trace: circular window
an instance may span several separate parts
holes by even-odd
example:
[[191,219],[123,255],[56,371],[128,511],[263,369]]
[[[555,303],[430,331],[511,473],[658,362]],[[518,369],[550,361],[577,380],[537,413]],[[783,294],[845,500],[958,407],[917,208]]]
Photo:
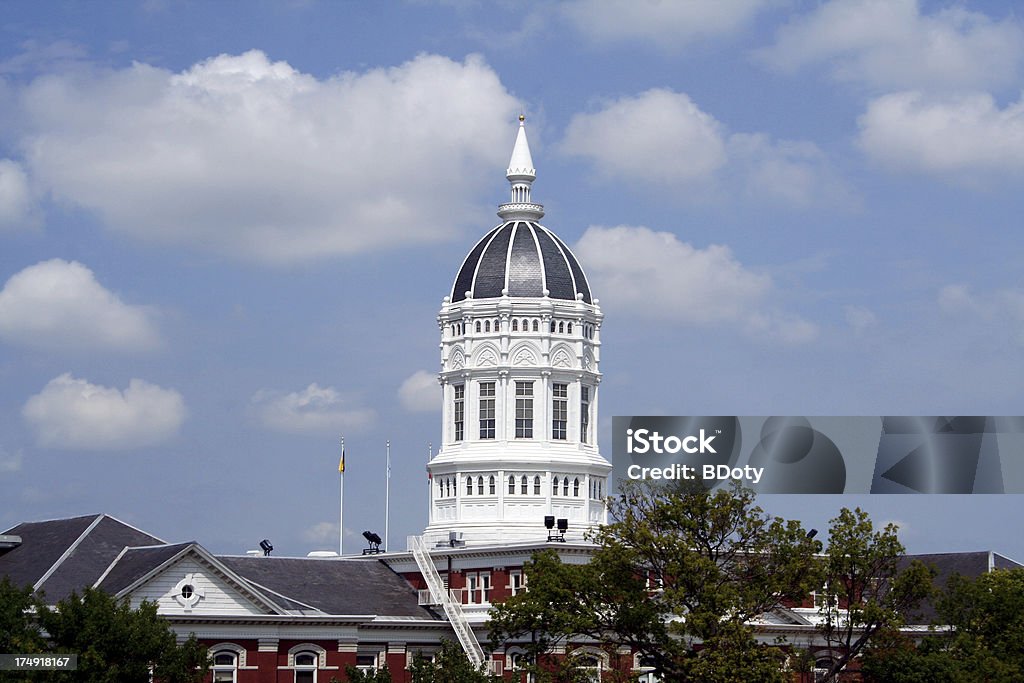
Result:
[[185,600],[189,600],[194,594],[194,587],[190,584],[186,584],[181,587],[181,595]]

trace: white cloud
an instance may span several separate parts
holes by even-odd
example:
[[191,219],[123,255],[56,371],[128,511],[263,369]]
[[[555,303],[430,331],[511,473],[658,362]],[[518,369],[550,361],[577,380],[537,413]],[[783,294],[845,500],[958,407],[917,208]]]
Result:
[[37,228],[39,221],[31,194],[28,177],[22,167],[14,161],[9,159],[0,159],[0,232]]
[[78,262],[53,259],[26,268],[9,278],[0,294],[0,340],[35,348],[131,350],[150,348],[159,344],[159,339],[150,309],[126,304],[116,295],[97,282],[91,270]]
[[978,293],[972,292],[968,286],[961,284],[943,286],[938,295],[938,305],[943,312],[949,315],[968,316],[974,321],[970,327],[971,331],[979,331],[978,323],[983,324],[985,329],[1000,336],[1008,332],[1018,344],[1024,345],[1024,289],[1010,288]]
[[831,170],[823,153],[812,142],[775,140],[762,133],[728,133],[724,125],[698,107],[686,94],[664,89],[652,89],[637,95],[606,103],[597,112],[575,114],[569,124],[561,148],[564,153],[587,158],[603,179],[668,190],[674,194],[689,190],[692,195],[706,196],[708,190],[723,182],[734,184],[747,195],[794,206],[806,206],[817,203],[848,203],[849,194],[840,180]]
[[970,94],[934,99],[915,91],[888,94],[870,102],[866,111],[859,119],[861,148],[873,159],[890,167],[920,172],[958,175],[973,172],[1024,171],[1024,98],[1001,110],[989,94]]
[[724,325],[737,327],[749,335],[794,343],[809,341],[818,335],[816,326],[796,315],[778,310],[770,301],[775,291],[769,276],[752,272],[737,261],[728,246],[714,245],[699,250],[668,232],[655,232],[645,227],[619,226],[614,228],[590,227],[575,246],[574,251],[587,266],[588,273],[604,307],[615,310],[617,314],[706,326]]
[[1024,27],[1013,17],[998,22],[983,14],[953,7],[922,15],[917,0],[833,0],[818,7],[814,12],[794,20],[779,30],[775,45],[760,54],[765,62],[775,69],[792,73],[810,64],[827,61],[835,78],[882,88],[984,88],[1015,84],[1024,56]]
[[376,414],[370,409],[358,407],[332,387],[321,387],[314,382],[303,390],[286,394],[270,390],[259,390],[251,400],[261,423],[268,429],[289,433],[308,434],[335,434],[360,429],[372,423]]
[[431,412],[439,409],[441,396],[436,374],[425,371],[419,370],[405,380],[398,390],[398,396],[403,407],[410,412]]
[[446,239],[480,214],[476,201],[495,168],[502,168],[510,144],[510,120],[518,105],[479,56],[461,62],[425,54],[399,66],[319,79],[254,50],[238,56],[219,55],[178,74],[137,62],[124,70],[75,70],[38,79],[22,90],[20,99],[28,130],[21,132],[25,159],[32,178],[59,200],[95,211],[109,228],[150,242],[183,244],[241,258],[274,264]]
[[813,143],[806,141],[774,140],[762,133],[735,133],[728,138],[728,152],[730,159],[730,170],[747,195],[754,198],[799,207],[808,207],[819,204],[838,206],[851,206],[857,203],[854,194],[834,171],[822,151]]
[[322,521],[307,529],[302,534],[303,538],[308,542],[318,544],[333,542],[336,546],[339,539],[339,524],[335,522]]
[[665,0],[576,0],[562,6],[562,11],[579,32],[596,42],[634,41],[644,43],[653,43],[664,49],[675,49],[697,40],[725,36],[736,33],[749,23],[758,12],[771,3],[764,0],[688,0],[684,3]]
[[633,97],[626,97],[607,103],[599,112],[574,114],[568,126],[562,148],[565,153],[588,158],[602,176],[627,182],[665,184],[691,183],[705,180],[726,163],[726,155],[722,126],[711,116],[704,112],[685,94],[665,89],[652,89]]
[[13,473],[21,470],[23,462],[23,455],[21,451],[10,452],[0,446],[0,474]]
[[186,415],[184,400],[176,390],[163,388],[140,379],[131,379],[125,391],[92,384],[66,373],[50,381],[39,394],[32,396],[23,407],[22,414],[34,432],[39,445],[52,448],[94,450],[120,450],[150,446],[166,441],[177,433]]

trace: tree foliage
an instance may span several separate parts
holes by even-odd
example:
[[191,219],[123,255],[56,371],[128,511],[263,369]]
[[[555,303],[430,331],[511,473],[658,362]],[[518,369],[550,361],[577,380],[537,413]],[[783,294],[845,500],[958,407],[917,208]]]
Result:
[[753,504],[753,492],[739,487],[711,492],[691,481],[663,487],[645,482],[625,482],[608,506],[613,521],[592,536],[598,547],[588,564],[564,564],[552,550],[537,554],[526,568],[529,590],[492,609],[490,626],[492,643],[529,640],[527,648],[533,661],[541,662],[553,646],[577,640],[595,642],[611,650],[624,645],[641,654],[665,680],[684,681],[785,680],[781,671],[782,651],[757,644],[748,621],[777,605],[781,599],[800,600],[821,581],[814,555],[822,546],[808,536],[799,522],[769,517]]
[[100,590],[86,588],[82,595],[73,594],[50,608],[28,588],[18,590],[5,579],[0,584],[0,651],[8,653],[36,653],[77,654],[78,670],[38,672],[41,676],[19,674],[17,678],[6,677],[2,680],[38,680],[95,683],[149,683],[151,666],[156,679],[165,683],[198,683],[206,674],[208,663],[206,650],[192,637],[180,644],[164,619],[158,617],[155,603],[144,602],[134,610],[126,600],[119,601]]
[[[382,668],[369,671],[362,671],[351,665],[346,665],[345,669],[346,673],[346,680],[350,683],[392,683],[392,678],[389,669],[386,664]],[[331,683],[338,683],[338,679],[332,676]]]
[[496,679],[489,674],[485,664],[475,668],[460,646],[456,643],[448,640],[443,640],[440,649],[432,660],[419,655],[415,657],[410,668],[411,683],[490,683]]
[[896,526],[891,524],[876,532],[867,513],[858,508],[852,511],[845,508],[830,523],[829,542],[825,560],[820,612],[823,619],[821,631],[831,653],[832,663],[825,680],[833,680],[879,636],[884,636],[904,624],[906,615],[932,594],[932,571],[919,561],[903,565],[904,548],[898,539]]
[[974,579],[953,575],[936,601],[937,615],[936,630],[916,645],[904,636],[894,635],[881,646],[871,648],[865,656],[864,670],[869,680],[888,683],[921,683],[939,680],[960,683],[983,681],[991,683],[1013,683],[1024,680],[1024,569],[994,571]]

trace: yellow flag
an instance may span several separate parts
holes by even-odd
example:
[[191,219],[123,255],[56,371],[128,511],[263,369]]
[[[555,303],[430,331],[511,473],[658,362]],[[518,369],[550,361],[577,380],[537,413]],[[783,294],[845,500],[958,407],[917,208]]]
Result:
[[343,449],[339,463],[338,469],[339,473],[344,473],[345,469],[345,453]]

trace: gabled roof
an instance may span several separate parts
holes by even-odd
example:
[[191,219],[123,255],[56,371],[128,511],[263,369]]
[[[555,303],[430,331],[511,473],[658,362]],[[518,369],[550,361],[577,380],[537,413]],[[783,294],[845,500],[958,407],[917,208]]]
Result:
[[105,514],[99,514],[72,518],[19,524],[3,533],[20,536],[23,540],[20,545],[0,555],[0,575],[6,575],[17,585],[32,585],[36,590],[44,593],[48,602],[54,603],[95,582],[126,546],[162,544],[162,540]]
[[[934,584],[941,590],[953,575],[959,575],[966,578],[975,578],[997,569],[1018,569],[1024,566],[1006,557],[990,551],[975,551],[973,552],[959,552],[907,555],[902,558],[901,567],[908,565],[913,561],[917,560],[934,569],[936,573]],[[907,616],[908,623],[923,624],[931,623],[938,615],[934,605],[929,600]]]
[[418,593],[402,578],[381,561],[367,561],[354,559],[281,558],[244,556],[225,556],[218,559],[257,588],[263,588],[324,613],[334,615],[376,615],[392,617],[415,617],[434,620],[437,615],[418,605]]

